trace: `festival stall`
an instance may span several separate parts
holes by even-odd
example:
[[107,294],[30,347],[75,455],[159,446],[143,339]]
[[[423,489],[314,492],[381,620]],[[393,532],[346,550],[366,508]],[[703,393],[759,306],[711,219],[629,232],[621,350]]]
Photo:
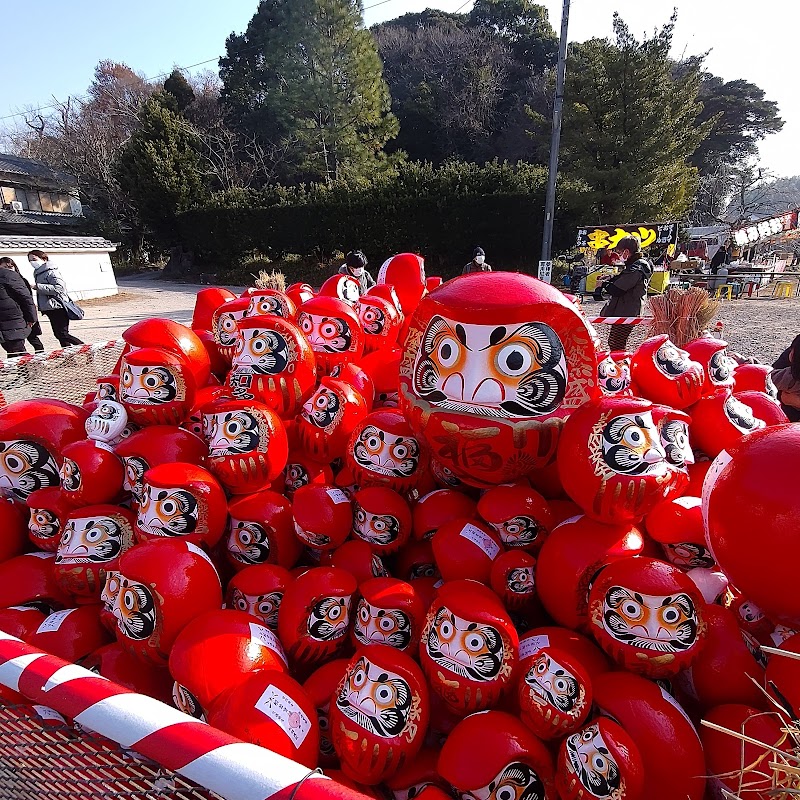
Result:
[[427,800],[689,800],[786,797],[799,786],[793,726],[800,704],[800,603],[792,590],[800,529],[795,477],[800,466],[800,428],[787,424],[764,366],[736,364],[720,340],[700,335],[679,347],[665,334],[649,337],[633,352],[606,352],[592,324],[569,297],[530,276],[504,272],[464,275],[429,290],[421,257],[402,253],[382,265],[378,285],[361,297],[354,280],[338,275],[315,293],[307,285],[248,289],[240,298],[218,287],[199,291],[191,327],[154,318],[129,327],[119,359],[78,404],[47,397],[10,402],[0,413],[0,786],[8,798],[287,798]]

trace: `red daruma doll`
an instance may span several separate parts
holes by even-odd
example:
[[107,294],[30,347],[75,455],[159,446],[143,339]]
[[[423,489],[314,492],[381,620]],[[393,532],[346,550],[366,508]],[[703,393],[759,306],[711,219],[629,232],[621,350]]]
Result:
[[231,579],[228,585],[226,599],[226,607],[245,612],[260,619],[270,630],[277,631],[279,609],[285,589],[292,579],[288,570],[274,564],[260,564],[245,568]]
[[368,785],[374,785],[388,778],[419,752],[426,736],[430,711],[428,689],[421,669],[410,656],[383,645],[370,645],[359,650],[350,662],[330,708],[329,715],[333,745],[340,758],[343,771],[352,779]]
[[291,661],[301,669],[332,659],[344,644],[350,627],[351,607],[357,586],[355,578],[345,570],[321,567],[308,570],[286,588],[278,616],[278,629],[279,637]]
[[352,632],[354,641],[357,646],[374,644],[383,644],[408,653],[414,657],[417,653],[421,631],[425,617],[425,609],[422,599],[411,584],[393,578],[379,577],[363,582],[359,588],[360,599],[356,607]]
[[303,303],[300,307],[297,320],[299,326],[315,353],[318,373],[322,375],[328,374],[336,365],[359,360],[364,351],[364,336],[359,319],[352,307],[339,299],[327,296],[318,296]]
[[390,348],[396,346],[402,323],[398,309],[392,303],[385,299],[371,294],[360,296],[356,308],[365,338],[365,354]]
[[239,334],[231,368],[226,383],[233,397],[240,400],[255,400],[272,408],[283,418],[293,417],[313,390],[316,380],[316,363],[313,351],[299,328],[290,321],[274,316],[245,318],[238,324]]
[[510,684],[517,661],[519,639],[510,618],[494,592],[476,582],[460,580],[446,583],[440,589],[428,613],[422,634],[420,650],[420,661],[433,691],[441,697],[453,712],[463,715],[490,708],[498,702],[502,693]]
[[370,487],[356,492],[353,497],[353,535],[369,544],[373,551],[381,555],[387,555],[397,552],[408,540],[411,533],[412,513],[406,500],[394,490],[386,487]]
[[688,353],[674,345],[666,334],[649,338],[638,349],[634,355],[632,363],[632,380],[638,388],[649,400],[678,409],[686,409],[700,399],[703,393],[706,377],[702,364],[692,360]]
[[283,423],[275,412],[267,406],[260,403],[219,399],[203,409],[203,435],[209,449],[208,465],[211,471],[231,494],[247,494],[265,489],[279,476],[286,464],[288,456],[288,439]]

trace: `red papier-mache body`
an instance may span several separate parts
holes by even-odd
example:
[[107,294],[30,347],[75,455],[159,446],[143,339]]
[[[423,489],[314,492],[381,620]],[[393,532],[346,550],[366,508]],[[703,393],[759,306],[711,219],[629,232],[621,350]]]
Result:
[[306,692],[316,708],[320,732],[319,761],[320,766],[324,768],[330,768],[338,766],[339,760],[331,740],[331,728],[329,718],[330,708],[349,663],[348,659],[336,659],[323,665],[313,672],[303,684],[303,688]]
[[597,352],[597,364],[598,382],[603,395],[608,396],[628,396],[632,394],[631,387],[631,373],[630,354],[624,353]]
[[327,375],[336,365],[360,360],[364,350],[364,336],[359,319],[352,307],[339,299],[327,296],[318,296],[300,305],[297,319],[298,325],[310,344],[315,354],[318,375]]
[[217,308],[212,316],[212,332],[220,354],[227,363],[231,363],[235,352],[238,338],[238,324],[246,315],[250,305],[250,296],[244,296],[226,303]]
[[247,613],[231,609],[221,609],[207,612],[193,620],[178,634],[169,656],[169,667],[172,677],[180,687],[189,692],[200,707],[207,712],[216,698],[225,690],[243,681],[249,673],[265,670],[288,671],[288,664],[284,651],[276,635],[256,618]]
[[641,557],[617,561],[608,565],[600,574],[592,586],[589,595],[589,613],[593,634],[600,645],[620,666],[649,678],[670,678],[689,666],[701,651],[706,635],[704,616],[705,600],[694,582],[676,567],[655,559]]
[[117,638],[129,651],[150,662],[163,665],[167,663],[169,652],[177,636],[186,625],[204,612],[221,608],[222,592],[219,576],[207,555],[193,543],[182,540],[157,540],[134,546],[120,558],[117,592],[113,600],[114,615],[117,620]]
[[511,481],[549,463],[555,454],[562,422],[573,411],[599,394],[593,335],[579,312],[555,289],[531,277],[513,273],[475,274],[454,278],[424,298],[412,319],[400,369],[400,405],[415,432],[427,441],[433,458],[470,485],[486,487]]
[[441,525],[455,518],[464,518],[471,519],[477,517],[477,505],[473,499],[459,491],[451,489],[439,489],[431,492],[421,498],[413,507],[413,538],[418,541],[432,538]]
[[279,609],[286,588],[292,580],[289,571],[275,564],[260,564],[247,567],[232,577],[228,584],[226,598],[226,607],[245,612],[260,619],[270,630],[277,631]]
[[253,565],[274,564],[289,569],[295,566],[302,552],[302,546],[294,535],[291,507],[287,499],[278,493],[269,490],[233,499],[228,506],[229,514],[227,526],[226,552],[229,563],[238,571]]
[[766,422],[758,417],[751,407],[723,388],[697,402],[691,409],[691,434],[694,444],[708,456],[714,458],[723,450],[731,447],[748,434],[766,427]]
[[236,295],[229,290],[219,287],[208,287],[197,292],[191,326],[192,330],[212,331],[213,325],[213,314],[222,305],[236,299]]
[[660,501],[676,495],[688,482],[687,472],[672,461],[654,413],[658,410],[650,402],[636,398],[607,397],[586,405],[573,414],[564,426],[558,448],[558,470],[564,488],[586,515],[606,524],[637,522]]
[[301,669],[330,660],[346,642],[351,620],[351,611],[357,586],[355,578],[343,569],[319,567],[308,570],[286,588],[278,616],[278,633],[290,660]]
[[60,587],[55,577],[55,552],[37,552],[24,554],[0,563],[0,609],[27,604],[41,605],[46,609],[61,609],[72,604],[70,596]]
[[113,505],[93,505],[71,511],[65,518],[61,540],[58,546],[54,567],[56,579],[64,590],[74,596],[99,599],[109,571],[117,571],[119,559],[134,543],[135,514],[127,509]]
[[316,390],[304,404],[296,423],[297,437],[302,448],[309,457],[319,461],[329,462],[344,455],[351,435],[358,425],[367,415],[367,405],[360,393],[347,382],[326,376],[322,378]]
[[647,339],[635,352],[632,361],[632,375],[633,381],[640,393],[653,402],[679,409],[686,409],[697,401],[703,394],[706,377],[702,364],[692,360],[687,352],[679,348],[670,341],[668,335],[664,334]]
[[135,349],[123,356],[120,372],[120,401],[125,408],[131,421],[140,425],[179,425],[192,409],[198,385],[186,356],[153,347]]
[[694,339],[686,344],[685,349],[691,360],[701,364],[704,368],[705,380],[703,387],[703,395],[712,394],[719,388],[725,388],[732,389],[734,385],[734,371],[737,365],[735,361],[727,355],[727,342],[709,336]]
[[24,400],[13,403],[0,410],[0,490],[22,500],[38,489],[60,486],[59,469],[62,462],[62,451],[65,446],[85,438],[85,422],[88,417],[88,411],[58,400]]
[[543,496],[529,486],[517,485],[515,486],[501,486],[490,489],[482,496],[478,504],[478,513],[500,536],[504,546],[510,549],[520,549],[535,553],[539,550],[553,526],[553,518],[547,502]]
[[[424,258],[414,253],[401,253],[391,257],[382,264],[378,272],[377,281],[378,286],[388,285],[393,289],[392,293],[397,299],[398,307],[405,317],[410,317],[427,291]],[[372,287],[370,292],[377,294],[376,287]],[[382,292],[379,296],[386,296]]]
[[63,462],[59,471],[62,490],[68,501],[75,506],[113,503],[119,500],[123,492],[124,470],[122,461],[109,447],[88,439],[67,445],[62,451]]
[[136,537],[139,542],[171,537],[176,537],[211,548],[215,546],[222,536],[227,516],[227,505],[224,491],[214,476],[204,468],[189,464],[176,462],[159,465],[148,470],[143,477],[143,500],[139,506],[136,527]]
[[501,554],[492,563],[490,575],[490,585],[493,590],[503,602],[506,608],[511,611],[520,611],[530,604],[536,596],[535,577],[535,558],[522,550],[512,550]]
[[314,352],[298,326],[291,321],[274,315],[245,318],[238,323],[239,335],[226,385],[235,399],[261,402],[273,409],[283,418],[291,418],[296,414],[313,390],[316,380],[316,362]]
[[738,393],[746,391],[757,391],[762,392],[774,398],[777,398],[777,390],[771,379],[772,367],[765,364],[743,364],[736,367],[734,371],[734,392]]
[[397,492],[387,487],[374,486],[357,491],[353,496],[353,535],[369,544],[374,551],[381,555],[389,555],[398,551],[411,537],[412,513],[406,500]]
[[511,682],[518,657],[518,635],[509,616],[499,600],[491,590],[474,581],[458,580],[442,585],[428,612],[420,643],[420,660],[433,692],[440,696],[453,712],[463,715],[494,707]]
[[292,507],[295,535],[301,543],[313,549],[325,551],[332,550],[343,544],[353,529],[353,511],[351,501],[347,494],[340,489],[328,486],[308,485],[298,489],[294,496]]
[[336,274],[325,280],[322,285],[318,296],[323,297],[332,297],[341,301],[354,308],[357,304],[360,293],[360,287],[358,281],[351,276],[343,274]]
[[75,508],[74,502],[58,487],[49,487],[45,489],[40,489],[32,493],[25,502],[29,509],[28,534],[29,541],[38,549],[53,552],[58,548],[66,516]]
[[29,640],[31,645],[68,662],[76,662],[98,648],[110,642],[112,638],[101,622],[99,616],[99,607],[94,603],[50,613]]
[[374,786],[392,775],[405,763],[413,759],[421,748],[427,732],[430,710],[428,688],[420,666],[408,655],[385,645],[373,644],[359,649],[349,663],[330,706],[331,737],[345,774],[362,783]]
[[441,749],[438,764],[438,772],[458,793],[462,800],[554,800],[558,797],[553,784],[554,774],[553,759],[546,747],[523,723],[509,714],[490,710],[487,714],[471,715],[457,724]]
[[488,585],[490,578],[493,562],[504,551],[499,535],[488,525],[478,520],[455,519],[443,524],[431,540],[434,556],[441,576],[447,581],[470,579]]
[[702,515],[702,500],[698,497],[684,496],[657,504],[646,517],[645,521],[648,535],[660,544],[669,562],[683,569],[693,569],[698,567],[708,569],[714,566],[714,559],[706,545]]
[[365,337],[365,354],[377,351],[381,351],[396,346],[402,323],[399,311],[393,303],[379,296],[368,294],[360,297],[357,304],[356,309]]
[[208,465],[210,470],[230,494],[242,495],[267,489],[285,468],[289,451],[287,434],[283,423],[275,411],[262,403],[220,398],[202,409],[203,421],[203,435],[209,450]]

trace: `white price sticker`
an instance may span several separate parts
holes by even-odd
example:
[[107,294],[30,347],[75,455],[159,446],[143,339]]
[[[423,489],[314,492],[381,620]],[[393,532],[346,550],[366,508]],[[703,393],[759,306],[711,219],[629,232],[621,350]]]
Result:
[[688,510],[701,506],[702,502],[701,498],[689,496],[685,496],[674,499],[672,502]]
[[478,546],[492,561],[496,558],[500,551],[500,547],[489,535],[473,524],[468,523],[461,529],[460,536]]
[[288,666],[288,662],[282,646],[276,635],[267,627],[254,623],[250,623],[251,638],[256,640],[277,654]]
[[278,724],[290,738],[296,747],[300,747],[311,729],[311,723],[309,719],[292,698],[276,687],[270,685],[256,702],[255,708]]
[[336,504],[349,503],[350,500],[347,494],[343,491],[339,489],[328,489],[327,493],[332,500]]
[[59,630],[65,619],[77,609],[68,609],[61,611],[55,612],[49,615],[40,625],[37,630],[37,633],[41,633],[54,632]]
[[519,650],[519,658],[524,659],[534,655],[550,645],[549,637],[544,634],[540,635],[535,635],[527,637],[520,641]]
[[56,554],[52,552],[35,552],[33,553],[27,553],[28,556],[37,558],[42,559],[48,559],[55,558]]
[[66,720],[63,716],[53,709],[42,705],[33,705],[33,708],[41,719],[56,721],[66,724]]

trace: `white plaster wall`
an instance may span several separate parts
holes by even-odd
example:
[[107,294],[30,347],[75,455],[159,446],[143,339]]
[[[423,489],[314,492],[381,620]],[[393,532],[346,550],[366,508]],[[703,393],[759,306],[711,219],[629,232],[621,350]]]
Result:
[[[58,268],[71,296],[78,301],[88,299],[106,297],[118,294],[118,287],[108,251],[81,251],[67,250],[61,251],[48,249],[48,257]],[[28,250],[13,250],[0,247],[0,256],[8,256],[14,259],[24,277],[33,285],[33,270],[27,258]]]

